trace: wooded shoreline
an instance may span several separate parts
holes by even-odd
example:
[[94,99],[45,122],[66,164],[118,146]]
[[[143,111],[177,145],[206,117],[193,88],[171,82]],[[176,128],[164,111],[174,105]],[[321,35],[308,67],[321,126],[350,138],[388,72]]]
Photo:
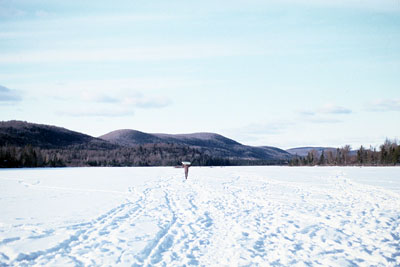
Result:
[[42,167],[63,167],[114,166],[118,167],[129,166],[174,166],[178,164],[183,160],[190,160],[194,166],[243,166],[266,165],[303,166],[395,166],[400,165],[400,145],[395,141],[387,140],[378,149],[372,148],[366,149],[361,146],[357,151],[352,151],[350,146],[345,146],[335,150],[323,151],[320,153],[315,150],[310,151],[307,156],[302,157],[294,155],[291,160],[270,160],[248,159],[213,157],[211,153],[194,148],[172,144],[150,144],[127,148],[103,149],[90,149],[74,146],[64,149],[45,149],[29,145],[23,146],[0,146],[0,168]]

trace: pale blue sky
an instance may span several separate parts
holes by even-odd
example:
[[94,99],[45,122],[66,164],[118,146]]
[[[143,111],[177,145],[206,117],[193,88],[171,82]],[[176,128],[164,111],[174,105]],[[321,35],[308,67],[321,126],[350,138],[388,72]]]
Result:
[[111,6],[109,1],[0,0],[0,120],[15,119],[60,126],[96,136],[121,128],[135,129],[147,132],[186,133],[203,131],[216,132],[250,145],[270,145],[285,148],[305,146],[379,145],[386,138],[400,138],[400,1],[349,1],[303,0],[289,1],[113,1]]

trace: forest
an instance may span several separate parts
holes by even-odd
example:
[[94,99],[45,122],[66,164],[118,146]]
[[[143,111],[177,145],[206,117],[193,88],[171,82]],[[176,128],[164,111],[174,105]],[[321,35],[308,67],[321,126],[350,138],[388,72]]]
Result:
[[380,145],[378,151],[375,147],[365,148],[362,145],[358,150],[352,151],[351,146],[347,145],[341,148],[334,150],[322,151],[322,153],[312,150],[304,157],[295,156],[288,164],[292,166],[348,166],[388,166],[400,164],[400,146],[396,140],[392,140],[386,139],[384,144]]
[[367,149],[362,146],[357,150],[352,150],[349,145],[333,150],[323,151],[320,153],[315,150],[311,150],[306,157],[294,156],[289,162],[284,160],[279,161],[275,160],[263,160],[214,157],[210,151],[176,144],[148,144],[131,147],[99,148],[89,148],[86,146],[77,145],[64,148],[55,148],[51,149],[35,147],[31,145],[19,146],[15,146],[5,145],[0,147],[0,168],[43,167],[73,167],[96,166],[171,166],[180,165],[181,161],[186,160],[190,161],[196,166],[226,166],[259,165],[320,166],[391,166],[400,164],[400,146],[397,141],[386,140],[378,149],[371,147]]
[[182,160],[190,160],[194,166],[219,166],[242,165],[266,165],[277,164],[277,161],[259,160],[250,160],[222,158],[212,156],[210,152],[186,146],[182,146],[174,144],[148,144],[132,147],[122,147],[111,149],[89,149],[86,147],[74,146],[62,149],[44,149],[30,145],[22,146],[0,146],[0,167],[5,168],[38,167],[73,167],[96,166],[172,166],[180,165]]

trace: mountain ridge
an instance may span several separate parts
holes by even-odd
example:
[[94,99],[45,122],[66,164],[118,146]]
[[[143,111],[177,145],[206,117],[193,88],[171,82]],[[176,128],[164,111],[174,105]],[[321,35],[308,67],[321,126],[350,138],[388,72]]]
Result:
[[[287,164],[292,157],[289,153],[279,148],[266,146],[255,147],[244,145],[234,140],[216,133],[203,132],[184,134],[147,133],[129,129],[122,129],[113,131],[99,137],[95,137],[61,127],[13,120],[0,122],[0,148],[8,149],[12,146],[19,147],[22,154],[25,146],[30,146],[36,149],[44,149],[42,155],[57,155],[69,164],[75,164],[84,162],[89,163],[103,164],[100,159],[107,160],[107,164],[114,164],[113,158],[116,162],[125,158],[122,165],[137,157],[141,158],[140,164],[151,165],[155,162],[167,162],[171,165],[171,161],[167,161],[167,155],[173,155],[174,162],[181,157],[188,160],[192,157],[203,164],[214,164],[229,165],[242,164],[246,165],[257,164]],[[80,155],[77,160],[74,155]],[[150,157],[148,161],[144,155]],[[146,154],[142,153],[144,148]],[[33,151],[29,151],[34,156]]]
[[101,139],[95,137],[61,127],[51,125],[32,123],[24,121],[13,120],[9,121],[0,121],[0,146],[11,145],[19,146],[30,145],[46,149],[63,148],[75,146],[83,146],[91,148],[111,148],[115,146],[108,143]]
[[265,160],[289,160],[292,156],[284,150],[278,148],[265,146],[263,147],[256,147],[244,145],[232,139],[226,137],[219,134],[207,132],[202,132],[187,134],[172,134],[156,133],[154,134],[141,132],[136,130],[131,130],[125,129],[123,130],[117,130],[98,137],[102,139],[118,145],[133,146],[140,144],[152,144],[161,143],[185,145],[199,149],[206,153],[221,157],[226,157],[232,159],[238,158],[250,160],[262,159]]

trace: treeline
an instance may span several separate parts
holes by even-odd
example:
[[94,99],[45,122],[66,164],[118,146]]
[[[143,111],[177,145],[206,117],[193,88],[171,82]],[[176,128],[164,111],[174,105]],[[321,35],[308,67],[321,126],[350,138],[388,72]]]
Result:
[[111,149],[90,149],[80,146],[73,146],[66,149],[43,149],[29,145],[21,147],[15,146],[4,146],[0,147],[0,167],[5,168],[36,167],[68,167],[101,166],[171,166],[180,165],[182,160],[187,160],[191,161],[193,165],[202,166],[219,166],[242,165],[250,165],[248,161],[243,160],[213,157],[211,153],[207,151],[203,151],[190,147],[173,144],[147,144],[134,147],[123,147]]
[[47,150],[43,150],[39,148],[35,148],[29,145],[23,147],[13,146],[4,146],[0,147],[0,167],[5,168],[28,167],[59,167],[66,166],[62,161],[61,154]]
[[0,146],[0,168],[41,167],[73,167],[96,166],[171,166],[180,165],[183,160],[191,161],[194,166],[238,166],[261,165],[281,165],[302,166],[313,166],[317,165],[326,166],[341,166],[356,165],[377,166],[400,165],[400,146],[397,141],[386,140],[378,149],[371,147],[367,149],[362,146],[357,151],[352,151],[349,145],[336,149],[331,149],[320,152],[313,150],[308,153],[306,157],[295,156],[288,162],[284,160],[261,160],[218,157],[213,156],[211,151],[208,150],[174,144],[152,144],[140,145],[133,147],[115,147],[111,149],[103,148],[90,148],[83,146],[71,146],[67,148],[55,149],[48,149],[36,147],[31,145],[21,146],[10,146],[8,145]]
[[352,151],[349,145],[333,150],[322,151],[320,154],[315,150],[310,151],[307,156],[303,157],[295,156],[288,164],[292,166],[313,166],[317,165],[326,166],[346,166],[350,165],[383,166],[397,165],[400,164],[400,146],[397,141],[393,141],[388,139],[379,148],[379,150],[373,147],[367,149],[362,146],[356,151]]

